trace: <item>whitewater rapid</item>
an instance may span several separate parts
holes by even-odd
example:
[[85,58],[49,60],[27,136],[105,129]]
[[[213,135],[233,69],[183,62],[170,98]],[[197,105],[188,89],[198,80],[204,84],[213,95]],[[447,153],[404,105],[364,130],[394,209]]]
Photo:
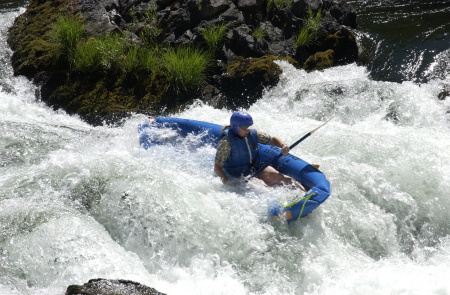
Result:
[[[185,294],[450,294],[448,262],[450,258],[450,163],[449,100],[437,100],[442,81],[434,80],[425,84],[380,82],[371,80],[365,68],[354,64],[311,73],[296,69],[282,61],[283,74],[278,86],[266,92],[263,98],[248,109],[255,121],[254,127],[292,143],[328,119],[334,118],[291,152],[311,163],[317,163],[332,183],[332,193],[328,200],[306,217],[289,225],[271,222],[266,215],[271,202],[298,192],[289,188],[267,188],[256,180],[225,187],[212,172],[215,150],[210,146],[198,146],[198,138],[177,139],[173,133],[157,134],[171,139],[168,143],[145,150],[139,146],[137,127],[147,117],[136,113],[119,127],[91,127],[75,116],[52,110],[35,99],[35,87],[26,79],[13,76],[8,61],[11,53],[2,36],[1,49],[2,66],[0,104],[0,294],[63,294],[68,285],[85,283],[92,278],[129,279],[148,285],[170,295]],[[196,102],[186,110],[172,116],[226,124],[231,113]],[[18,12],[10,12],[2,21],[11,23]]]

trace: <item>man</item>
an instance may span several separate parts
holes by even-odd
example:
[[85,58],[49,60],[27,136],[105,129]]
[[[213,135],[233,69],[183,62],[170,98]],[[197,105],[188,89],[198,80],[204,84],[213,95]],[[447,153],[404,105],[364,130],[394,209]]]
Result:
[[[259,154],[258,143],[266,144],[280,147],[283,155],[287,155],[290,150],[288,146],[284,144],[282,140],[264,133],[248,128],[254,123],[251,115],[246,112],[238,111],[233,113],[230,119],[230,125],[224,127],[224,135],[218,144],[215,161],[214,168],[215,173],[220,177],[223,183],[227,183],[230,178],[237,178],[250,175],[253,171],[258,169],[258,162]],[[304,190],[302,186],[291,178],[279,172],[271,166],[267,166],[263,171],[259,173],[256,177],[263,180],[266,184],[270,186],[295,183],[296,186]]]

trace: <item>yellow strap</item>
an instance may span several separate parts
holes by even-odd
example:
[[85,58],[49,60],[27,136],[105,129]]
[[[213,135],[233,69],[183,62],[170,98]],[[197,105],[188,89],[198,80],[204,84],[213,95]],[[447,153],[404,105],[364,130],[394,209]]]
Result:
[[301,209],[297,219],[298,220],[302,215],[306,204],[309,199],[317,195],[319,193],[315,192],[311,192],[310,194],[306,195],[300,199],[298,199],[298,197],[292,201],[288,204],[283,204],[282,202],[282,206],[285,208],[289,208],[298,203],[304,200],[304,202]]
[[308,200],[312,197],[317,195],[318,193],[316,192],[314,192],[304,197],[306,198],[306,199],[303,204],[300,212],[298,216],[297,220],[302,216],[305,206]]

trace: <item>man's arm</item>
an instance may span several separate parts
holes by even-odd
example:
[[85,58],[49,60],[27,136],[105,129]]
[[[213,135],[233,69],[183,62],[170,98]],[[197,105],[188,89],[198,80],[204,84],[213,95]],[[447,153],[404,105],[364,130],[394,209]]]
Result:
[[224,184],[228,181],[228,178],[226,174],[223,169],[223,165],[216,163],[214,165],[214,171],[221,179]]
[[285,145],[283,141],[277,137],[272,137],[272,139],[269,144],[275,146],[280,147],[283,155],[287,155],[289,152],[290,151],[289,146]]
[[214,171],[221,179],[224,184],[228,181],[228,178],[224,170],[223,171],[223,166],[226,161],[230,155],[231,151],[231,148],[229,142],[225,140],[220,140],[222,141],[219,141],[216,153],[215,161],[214,166]]
[[280,138],[271,136],[266,133],[260,132],[257,131],[258,136],[258,140],[260,143],[267,144],[274,146],[280,147],[283,155],[287,155],[288,154],[290,150],[288,146],[284,144],[284,143]]

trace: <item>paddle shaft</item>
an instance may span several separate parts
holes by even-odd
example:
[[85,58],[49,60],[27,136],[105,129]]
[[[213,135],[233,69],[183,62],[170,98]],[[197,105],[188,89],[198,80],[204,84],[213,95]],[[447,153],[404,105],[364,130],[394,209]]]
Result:
[[[278,159],[284,155],[281,153],[275,157],[268,162],[264,164],[257,170],[247,177],[249,179],[257,175],[261,172],[267,167],[271,164]],[[330,119],[318,127],[312,130],[306,134],[305,135],[290,146],[289,147],[290,151],[292,149],[320,128],[322,127],[330,121],[331,121],[332,118]]]

